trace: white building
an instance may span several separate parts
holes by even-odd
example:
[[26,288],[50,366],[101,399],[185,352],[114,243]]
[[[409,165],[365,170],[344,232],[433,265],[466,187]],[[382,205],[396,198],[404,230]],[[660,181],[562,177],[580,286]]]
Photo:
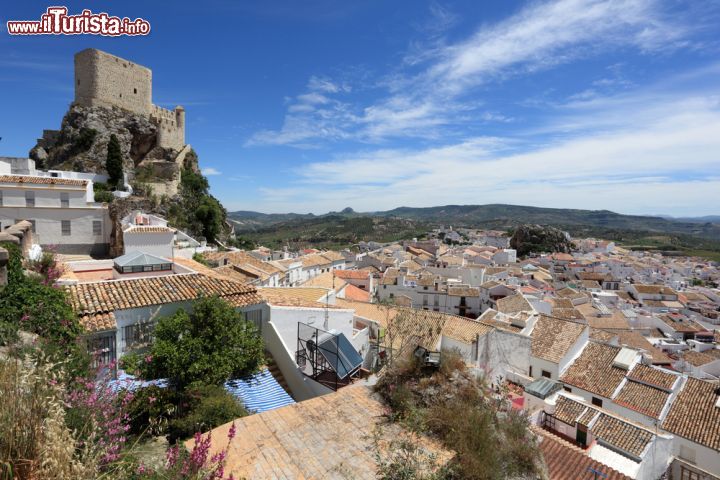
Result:
[[[75,172],[42,172],[34,169],[34,161],[27,159],[11,159],[1,158],[0,164],[0,226],[5,228],[21,220],[29,220],[33,226],[35,241],[43,246],[53,246],[61,253],[94,254],[105,254],[110,241],[111,225],[106,205],[94,201],[93,179],[99,176],[92,174],[83,174]],[[14,174],[18,171],[31,173],[22,175]]]

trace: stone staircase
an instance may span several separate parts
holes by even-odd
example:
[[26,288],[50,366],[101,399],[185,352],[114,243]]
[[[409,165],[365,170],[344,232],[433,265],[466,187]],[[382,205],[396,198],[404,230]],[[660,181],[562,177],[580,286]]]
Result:
[[268,369],[271,374],[280,385],[290,396],[294,398],[292,393],[282,373],[272,357],[267,351],[266,353],[267,360],[266,364]]

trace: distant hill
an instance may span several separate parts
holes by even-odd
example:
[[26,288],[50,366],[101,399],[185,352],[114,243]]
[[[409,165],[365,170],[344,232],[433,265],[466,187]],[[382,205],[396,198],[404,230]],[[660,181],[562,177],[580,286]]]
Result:
[[661,233],[675,233],[695,235],[720,241],[720,224],[684,221],[657,217],[619,214],[608,210],[590,210],[546,208],[499,204],[488,205],[452,205],[424,208],[401,207],[384,212],[377,212],[376,215],[408,218],[437,223],[451,224],[455,226],[493,226],[499,228],[511,228],[519,224],[533,223],[545,225],[570,227],[577,226],[599,227],[603,228],[654,231]]
[[662,217],[673,221],[685,222],[698,223],[720,223],[720,215],[708,215],[710,216],[692,217],[676,217],[664,216]]
[[232,211],[228,216],[234,224],[239,235],[256,243],[273,248],[279,248],[285,245],[295,248],[342,248],[365,241],[391,242],[420,236],[427,232],[429,226],[423,222],[407,219],[387,218],[353,213],[331,213],[319,216],[290,214],[253,217],[243,217]]
[[[393,219],[413,222],[409,230],[416,232],[421,228],[429,228],[439,225],[474,228],[490,228],[510,231],[523,224],[535,224],[555,227],[569,232],[575,236],[593,236],[615,240],[627,245],[651,247],[669,251],[683,249],[720,251],[720,222],[702,221],[695,219],[672,219],[655,216],[625,215],[606,210],[559,209],[500,204],[484,205],[451,205],[423,208],[401,207],[386,211],[358,213],[347,207],[342,213],[333,212],[325,215],[297,214],[263,214],[255,212],[232,212],[227,215],[236,225],[236,229],[244,235],[261,242],[271,237],[275,239],[283,238],[322,239],[323,229],[338,221],[346,228],[352,228],[353,222],[360,223],[362,218],[372,219],[378,228],[365,229],[361,235],[352,238],[381,241],[396,236],[411,224],[402,223],[400,228],[393,228]],[[389,231],[393,231],[393,235],[385,235]],[[370,225],[366,219],[363,224]]]

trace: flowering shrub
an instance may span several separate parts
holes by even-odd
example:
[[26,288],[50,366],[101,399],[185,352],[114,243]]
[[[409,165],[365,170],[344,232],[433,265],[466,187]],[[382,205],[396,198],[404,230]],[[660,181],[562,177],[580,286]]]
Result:
[[133,399],[133,392],[125,392],[121,395],[111,387],[110,378],[111,365],[106,374],[98,381],[80,377],[76,378],[66,396],[66,402],[68,413],[67,423],[75,432],[80,442],[94,444],[103,452],[100,461],[100,466],[106,466],[118,460],[127,440],[127,433],[130,428],[129,421],[128,406]]
[[133,478],[139,480],[234,480],[234,475],[224,476],[229,445],[236,434],[236,427],[234,422],[228,432],[227,443],[222,449],[211,455],[212,439],[210,433],[203,435],[197,432],[194,436],[194,444],[192,450],[188,451],[180,446],[176,445],[167,450],[165,467],[157,471],[140,464],[135,470]]
[[39,259],[29,261],[27,267],[29,271],[33,272],[39,276],[43,285],[51,286],[55,285],[56,281],[61,277],[64,272],[64,270],[61,265],[57,262],[55,250],[53,247],[46,247]]

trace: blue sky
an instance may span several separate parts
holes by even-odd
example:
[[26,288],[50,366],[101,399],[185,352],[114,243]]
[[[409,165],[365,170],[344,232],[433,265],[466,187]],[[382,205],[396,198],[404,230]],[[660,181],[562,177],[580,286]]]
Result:
[[186,139],[195,147],[213,192],[229,210],[324,213],[349,206],[359,211],[383,210],[401,206],[496,203],[614,210],[622,213],[692,215],[720,214],[720,6],[719,1],[629,0],[608,1],[564,0],[546,2],[408,1],[367,0],[360,2],[319,0],[289,1],[127,1],[119,2],[68,2],[70,14],[86,8],[149,21],[153,29],[148,37],[106,38],[95,36],[9,37],[4,25],[7,20],[38,19],[49,4],[30,1],[6,3],[0,8],[3,33],[0,37],[0,156],[25,156],[44,129],[57,128],[72,98],[72,54],[92,46],[152,68],[154,77],[153,102],[169,108],[182,103],[188,112]]

